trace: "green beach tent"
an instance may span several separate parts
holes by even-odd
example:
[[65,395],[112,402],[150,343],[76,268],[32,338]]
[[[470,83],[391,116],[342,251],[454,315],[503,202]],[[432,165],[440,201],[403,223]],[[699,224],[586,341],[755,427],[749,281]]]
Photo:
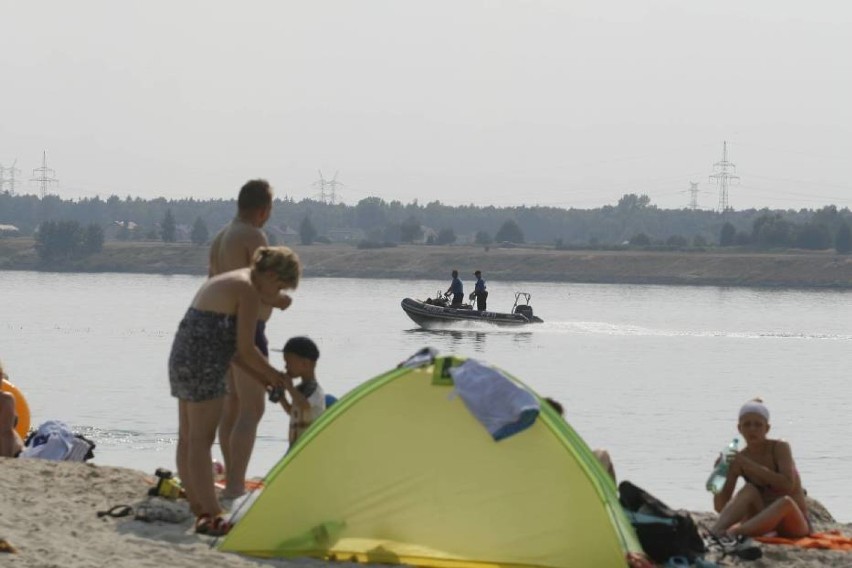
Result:
[[642,550],[618,502],[615,485],[574,430],[545,403],[533,425],[497,443],[454,393],[448,369],[462,359],[441,357],[416,368],[399,368],[372,379],[347,394],[322,415],[266,477],[264,490],[219,546],[221,550],[263,557],[312,557],[337,560],[454,568],[499,567],[626,567],[626,554]]

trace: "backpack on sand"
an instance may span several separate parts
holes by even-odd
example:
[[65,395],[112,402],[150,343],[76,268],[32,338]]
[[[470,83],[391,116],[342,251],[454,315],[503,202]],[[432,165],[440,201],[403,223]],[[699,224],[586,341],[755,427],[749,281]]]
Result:
[[695,523],[687,511],[683,510],[675,511],[647,492],[627,481],[619,483],[619,499],[630,521],[645,552],[654,560],[662,563],[675,556],[685,557],[691,562],[704,554],[706,550],[703,540],[699,534]]

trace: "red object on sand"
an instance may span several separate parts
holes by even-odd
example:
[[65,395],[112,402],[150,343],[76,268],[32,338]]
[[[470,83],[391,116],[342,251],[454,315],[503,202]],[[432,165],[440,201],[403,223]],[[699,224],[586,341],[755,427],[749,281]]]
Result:
[[754,540],[767,544],[775,544],[795,546],[802,548],[813,549],[825,549],[847,551],[852,551],[852,537],[847,536],[836,530],[833,530],[824,532],[816,533],[800,538],[770,537],[754,537]]

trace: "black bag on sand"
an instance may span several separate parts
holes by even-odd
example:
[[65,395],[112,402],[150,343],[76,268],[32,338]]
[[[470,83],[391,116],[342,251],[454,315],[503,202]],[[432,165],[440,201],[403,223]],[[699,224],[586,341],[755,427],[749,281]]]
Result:
[[619,501],[626,511],[644,551],[655,561],[663,563],[672,557],[679,556],[687,558],[691,562],[706,552],[704,543],[690,514],[684,510],[675,511],[647,492],[627,481],[622,481],[619,485]]

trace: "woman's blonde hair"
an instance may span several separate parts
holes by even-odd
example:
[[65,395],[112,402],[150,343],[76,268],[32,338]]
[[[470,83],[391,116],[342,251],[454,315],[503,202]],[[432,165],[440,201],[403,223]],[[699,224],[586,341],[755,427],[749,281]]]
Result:
[[301,264],[298,255],[288,247],[284,246],[278,246],[276,247],[260,247],[255,251],[252,261],[252,268],[260,272],[273,272],[292,289],[296,289],[300,280],[301,272]]

